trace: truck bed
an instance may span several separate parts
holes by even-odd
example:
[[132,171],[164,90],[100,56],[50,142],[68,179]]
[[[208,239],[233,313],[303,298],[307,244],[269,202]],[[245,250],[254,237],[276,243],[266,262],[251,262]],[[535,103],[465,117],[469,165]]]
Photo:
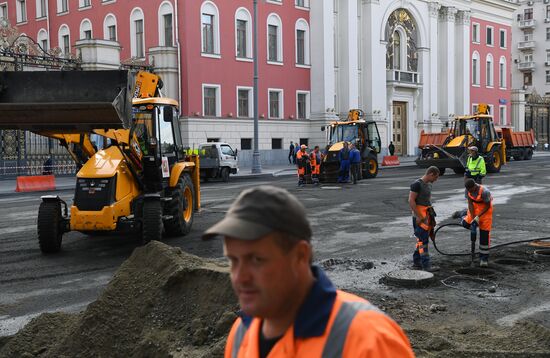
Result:
[[513,128],[501,128],[503,137],[506,143],[506,146],[510,148],[519,147],[531,147],[535,145],[535,136],[533,130],[522,132],[516,132],[511,129]]
[[434,133],[426,133],[423,129],[420,134],[420,137],[418,147],[421,149],[425,147],[427,145],[432,144],[430,145],[442,146],[445,141],[448,137],[449,136],[449,132]]

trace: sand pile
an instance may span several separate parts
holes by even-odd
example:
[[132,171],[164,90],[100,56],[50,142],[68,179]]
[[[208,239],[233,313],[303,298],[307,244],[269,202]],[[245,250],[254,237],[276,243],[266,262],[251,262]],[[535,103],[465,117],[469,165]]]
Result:
[[152,242],[146,246],[136,249],[132,255],[119,269],[103,293],[80,314],[43,314],[32,321],[0,349],[0,357],[205,357],[222,356],[226,337],[235,318],[238,305],[231,288],[227,267],[222,264],[206,260],[184,253],[178,248],[173,248],[159,242]]

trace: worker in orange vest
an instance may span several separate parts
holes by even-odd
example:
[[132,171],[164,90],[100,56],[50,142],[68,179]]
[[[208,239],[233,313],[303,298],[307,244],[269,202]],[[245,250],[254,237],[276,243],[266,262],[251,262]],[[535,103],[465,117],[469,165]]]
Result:
[[321,154],[319,148],[319,146],[315,146],[314,151],[310,153],[310,158],[311,172],[312,182],[315,186],[319,184],[319,179],[321,163]]
[[298,168],[298,178],[299,176],[298,186],[304,186],[305,184],[305,179],[306,169],[309,163],[309,157],[306,151],[307,147],[306,145],[302,144],[299,151],[297,152],[296,161]]
[[223,237],[224,253],[230,261],[230,276],[233,288],[238,298],[242,312],[236,320],[229,334],[225,351],[225,358],[304,357],[401,357],[414,357],[413,351],[406,336],[400,327],[388,316],[364,299],[352,294],[337,290],[321,268],[311,265],[313,252],[311,241],[312,231],[304,207],[297,198],[284,189],[271,186],[259,186],[242,192],[229,209],[224,219],[206,231],[202,238]]
[[493,207],[491,194],[487,188],[479,184],[472,178],[468,178],[465,182],[465,187],[467,191],[468,207],[467,215],[462,220],[462,225],[466,228],[471,230],[471,239],[473,244],[476,240],[477,232],[476,228],[479,227],[480,237],[479,245],[480,257],[480,267],[487,267],[488,265],[490,242],[490,233],[492,226]]

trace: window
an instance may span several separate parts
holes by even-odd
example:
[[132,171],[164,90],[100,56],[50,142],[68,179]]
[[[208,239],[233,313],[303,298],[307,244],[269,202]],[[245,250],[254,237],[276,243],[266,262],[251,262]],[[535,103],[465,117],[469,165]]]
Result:
[[546,50],[546,62],[549,63],[550,63],[550,50]]
[[478,111],[478,104],[473,104],[472,107],[472,113],[477,113]]
[[502,48],[506,48],[506,30],[502,30],[501,28],[500,33],[500,38],[499,36],[500,43],[500,47]]
[[221,111],[220,92],[220,85],[203,85],[203,115],[205,116],[216,117],[220,116]]
[[506,120],[506,106],[501,106],[503,105],[499,106],[499,117],[500,121],[499,124],[501,125],[505,125],[507,121]]
[[479,86],[480,82],[480,72],[479,59],[479,55],[477,51],[473,53],[472,58],[472,84],[475,85]]
[[529,86],[533,85],[532,84],[532,73],[530,72],[526,72],[528,73],[524,73],[524,85]]
[[310,0],[295,0],[295,6],[301,8],[305,9],[309,9],[310,5]]
[[283,149],[282,146],[282,138],[272,138],[272,149]]
[[532,53],[528,53],[524,55],[524,62],[533,62],[533,55]]
[[305,144],[307,147],[309,143],[307,142],[309,142],[308,138],[300,138],[299,141],[300,145],[303,144]]
[[201,30],[202,52],[203,54],[208,56],[215,55],[219,55],[220,51],[219,38],[219,26],[218,9],[211,1],[205,1],[201,8]]
[[221,141],[219,137],[217,138],[213,138],[209,137],[208,139],[207,137],[207,142],[211,143],[214,142],[219,142]]
[[487,26],[486,29],[486,43],[488,46],[492,46],[494,45],[493,32],[493,27]]
[[142,10],[140,8],[136,8],[131,12],[130,21],[130,27],[131,49],[131,56],[138,58],[145,58],[145,49],[144,26],[144,18]]
[[472,42],[477,43],[481,42],[480,41],[480,25],[477,23],[473,23],[472,28]]
[[533,31],[531,30],[528,30],[524,31],[523,37],[524,41],[532,41],[533,39]]
[[26,1],[24,0],[17,0],[16,3],[16,21],[17,23],[26,22],[27,20],[26,5]]
[[547,70],[546,73],[546,83],[549,84],[550,84],[550,71]]
[[489,54],[486,59],[486,86],[489,87],[493,87],[494,82],[493,81],[493,59],[491,55]]
[[57,0],[57,12],[59,13],[63,13],[68,12],[69,8],[68,7],[68,0]]
[[37,41],[40,46],[44,51],[48,51],[49,50],[48,39],[48,35],[46,30],[45,29],[41,29],[38,33],[37,37]]
[[251,150],[252,148],[252,139],[250,138],[241,138],[241,150]]
[[253,107],[252,100],[251,96],[253,92],[252,88],[248,87],[237,87],[237,117],[241,117],[248,118],[252,117]]
[[8,18],[7,3],[3,3],[5,4],[0,4],[0,19],[3,18]]
[[528,9],[524,9],[524,14],[523,19],[525,20],[529,20],[533,19],[533,8],[526,8]]
[[247,9],[243,8],[239,8],[236,13],[235,19],[236,43],[236,57],[240,59],[248,59],[252,57],[252,48],[251,16]]
[[68,26],[64,24],[60,28],[58,32],[58,45],[65,56],[69,55],[71,51],[70,46],[70,32]]
[[549,27],[547,28],[546,29],[546,40],[550,40],[550,27]]
[[87,40],[92,39],[92,27],[91,22],[87,19],[85,19],[81,22],[80,27],[80,40],[85,39]]
[[503,55],[500,59],[499,64],[499,87],[503,89],[505,89],[507,84],[506,83],[506,60],[504,56]]
[[297,92],[296,101],[297,99],[297,119],[305,119],[309,118],[309,92]]
[[228,156],[235,156],[235,152],[233,150],[230,146],[226,144],[222,144],[221,146],[220,144],[220,149],[222,154]]
[[283,91],[279,89],[270,89],[269,91],[268,89],[269,107],[269,112],[268,117],[271,118],[282,118],[283,108],[282,97]]
[[545,18],[548,19],[550,19],[550,5],[547,5],[546,8],[546,14]]
[[299,19],[296,23],[296,64],[301,65],[310,65],[309,40],[309,27],[307,22],[303,19]]
[[109,14],[105,17],[103,25],[104,39],[107,40],[113,41],[117,41],[117,31],[116,18],[113,14]]
[[[47,13],[47,11],[46,0],[37,0],[36,3],[36,17],[37,19],[46,17]],[[0,13],[0,17],[2,17],[1,15]]]
[[267,25],[267,32],[268,36],[267,41],[267,48],[268,52],[267,54],[268,62],[283,62],[282,34],[282,23],[280,18],[276,14],[272,14],[268,16]]
[[166,1],[160,5],[158,15],[159,23],[158,27],[159,41],[160,46],[170,47],[174,46],[173,17],[173,10],[171,2]]
[[83,8],[90,7],[91,5],[91,0],[79,0],[79,8]]

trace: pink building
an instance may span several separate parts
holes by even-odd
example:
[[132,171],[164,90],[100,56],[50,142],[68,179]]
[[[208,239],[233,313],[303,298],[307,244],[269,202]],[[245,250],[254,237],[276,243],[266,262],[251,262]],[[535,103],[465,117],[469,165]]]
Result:
[[[166,86],[164,94],[180,100],[181,110],[180,114],[185,143],[195,146],[202,142],[215,139],[228,142],[241,150],[251,149],[253,126],[253,0],[247,0],[185,0],[48,0],[27,1],[23,0],[4,2],[0,0],[0,7],[7,11],[10,22],[17,26],[18,30],[32,38],[45,49],[59,47],[63,53],[81,56],[86,68],[117,68],[120,63],[130,59],[143,61],[152,65],[162,77]],[[261,130],[260,150],[286,149],[291,140],[308,140],[310,109],[310,19],[309,0],[267,0],[258,3],[259,115],[267,131]]]
[[488,103],[496,125],[511,125],[511,90],[512,86],[511,69],[511,26],[486,21],[472,16],[471,21],[471,44],[470,48],[471,56],[471,91],[470,96],[472,113],[476,111],[478,103]]

